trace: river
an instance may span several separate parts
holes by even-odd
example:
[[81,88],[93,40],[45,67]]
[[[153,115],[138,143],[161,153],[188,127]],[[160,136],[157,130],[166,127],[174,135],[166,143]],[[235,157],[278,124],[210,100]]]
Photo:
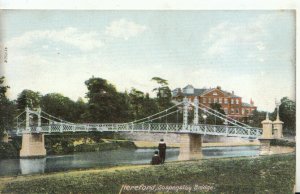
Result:
[[[155,149],[118,149],[118,150],[95,152],[75,153],[71,155],[48,156],[41,159],[10,159],[0,160],[0,176],[4,176],[26,174],[45,173],[71,170],[76,169],[84,169],[98,167],[104,167],[121,165],[128,164],[149,164],[152,156]],[[259,146],[240,146],[238,147],[208,147],[202,148],[203,158],[220,158],[227,157],[250,156],[257,156],[259,153]],[[179,154],[179,149],[173,148],[167,150],[166,161],[176,161]]]

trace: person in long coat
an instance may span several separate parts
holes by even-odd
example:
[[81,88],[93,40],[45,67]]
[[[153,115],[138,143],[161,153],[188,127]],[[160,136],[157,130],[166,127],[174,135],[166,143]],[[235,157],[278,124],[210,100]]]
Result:
[[161,160],[158,154],[158,151],[155,151],[153,156],[151,162],[152,165],[156,165],[161,164]]
[[159,155],[161,159],[161,164],[163,164],[165,162],[166,152],[167,147],[165,141],[164,143],[164,139],[161,139],[158,146],[159,151]]

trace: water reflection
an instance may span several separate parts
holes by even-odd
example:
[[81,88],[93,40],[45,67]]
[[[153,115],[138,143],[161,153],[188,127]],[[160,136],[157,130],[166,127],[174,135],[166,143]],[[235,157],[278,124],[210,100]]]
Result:
[[20,164],[21,174],[27,174],[40,173],[44,173],[45,168],[46,164],[46,158],[41,158],[37,159],[20,159]]
[[[25,174],[44,173],[61,171],[65,171],[75,169],[80,169],[97,167],[114,166],[124,164],[147,164],[149,163],[155,149],[121,149],[117,150],[96,152],[76,153],[72,155],[52,156],[47,156],[46,158],[38,159],[12,159],[0,160],[0,176],[10,175]],[[202,149],[203,157],[206,158],[225,157],[248,156],[253,156],[258,155],[258,146],[243,146],[239,147],[210,147]],[[168,149],[166,157],[166,161],[176,161],[179,154],[179,149]]]

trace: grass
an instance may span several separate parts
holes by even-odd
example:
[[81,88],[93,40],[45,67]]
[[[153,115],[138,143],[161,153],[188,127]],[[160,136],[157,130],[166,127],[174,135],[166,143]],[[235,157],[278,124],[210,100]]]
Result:
[[[291,193],[295,182],[295,154],[287,154],[285,155],[275,155],[251,158],[242,158],[212,159],[205,160],[167,163],[159,166],[141,165],[117,167],[106,169],[97,169],[80,171],[76,171],[65,173],[55,173],[43,175],[36,175],[0,178],[0,188],[2,193],[103,193],[107,194],[112,193],[119,193],[122,185],[166,185],[188,185],[192,186],[199,185],[208,185],[214,189],[207,193],[276,193],[286,194]],[[129,191],[123,190],[123,193],[142,193],[140,190],[136,191]],[[198,191],[196,193],[202,193]]]

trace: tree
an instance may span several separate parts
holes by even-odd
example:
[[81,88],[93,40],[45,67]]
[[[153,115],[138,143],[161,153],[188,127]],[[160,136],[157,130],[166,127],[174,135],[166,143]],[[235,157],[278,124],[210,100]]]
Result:
[[147,117],[156,113],[159,112],[159,108],[155,100],[151,98],[150,97],[148,93],[146,93],[146,94],[143,101],[142,106],[142,112],[143,118],[146,117]]
[[0,77],[0,138],[4,135],[4,131],[9,130],[12,128],[13,128],[14,122],[14,117],[16,112],[16,108],[15,104],[6,97],[6,93],[9,88],[9,86],[5,86],[4,83],[4,81],[5,77]]
[[266,119],[266,114],[268,114],[264,111],[260,111],[254,110],[249,118],[249,125],[253,127],[256,127],[261,128],[262,126],[261,122]]
[[144,94],[143,92],[138,90],[134,88],[133,87],[130,93],[129,92],[130,101],[134,118],[135,120],[147,117],[156,113],[159,111],[158,106],[155,100],[150,98],[148,93]]
[[[296,127],[296,103],[288,98],[289,97],[284,97],[281,99],[281,103],[279,107],[279,112],[280,120],[284,122],[283,126],[284,132],[290,134],[295,135]],[[274,110],[274,115],[277,114],[277,110]]]
[[159,85],[158,87],[153,89],[153,91],[156,91],[157,95],[157,100],[159,107],[160,110],[163,110],[171,106],[172,105],[171,101],[172,97],[170,88],[169,88],[167,80],[158,77],[154,77],[150,80],[153,81],[154,81]]
[[141,118],[141,113],[143,105],[144,97],[144,93],[134,88],[132,88],[129,94],[130,100],[130,102],[133,108],[133,112],[134,118],[135,119]]
[[31,90],[25,89],[18,95],[17,102],[17,108],[21,111],[25,110],[26,106],[27,107],[31,109],[34,109],[40,107],[40,103],[41,95],[39,92],[35,92]]
[[[216,116],[210,114],[207,116],[206,123],[208,124],[219,125],[223,125],[224,121],[224,120]],[[222,108],[221,104],[217,103],[211,103],[210,106],[210,108],[224,115],[225,115],[225,113],[223,109]],[[213,112],[211,109],[210,112]]]
[[116,87],[109,83],[105,79],[92,77],[84,83],[88,89],[88,93],[85,95],[88,99],[88,106],[87,111],[84,116],[85,119],[90,122],[120,122],[125,119],[120,117],[128,107],[123,107],[128,104],[124,104],[126,95],[117,92]]
[[85,106],[84,102],[79,100],[80,101],[75,102],[70,99],[70,98],[66,97],[61,94],[57,93],[51,93],[45,95],[41,97],[41,101],[40,102],[42,110],[54,116],[67,121],[72,122],[80,122],[81,120],[81,116],[84,112],[85,110]]

